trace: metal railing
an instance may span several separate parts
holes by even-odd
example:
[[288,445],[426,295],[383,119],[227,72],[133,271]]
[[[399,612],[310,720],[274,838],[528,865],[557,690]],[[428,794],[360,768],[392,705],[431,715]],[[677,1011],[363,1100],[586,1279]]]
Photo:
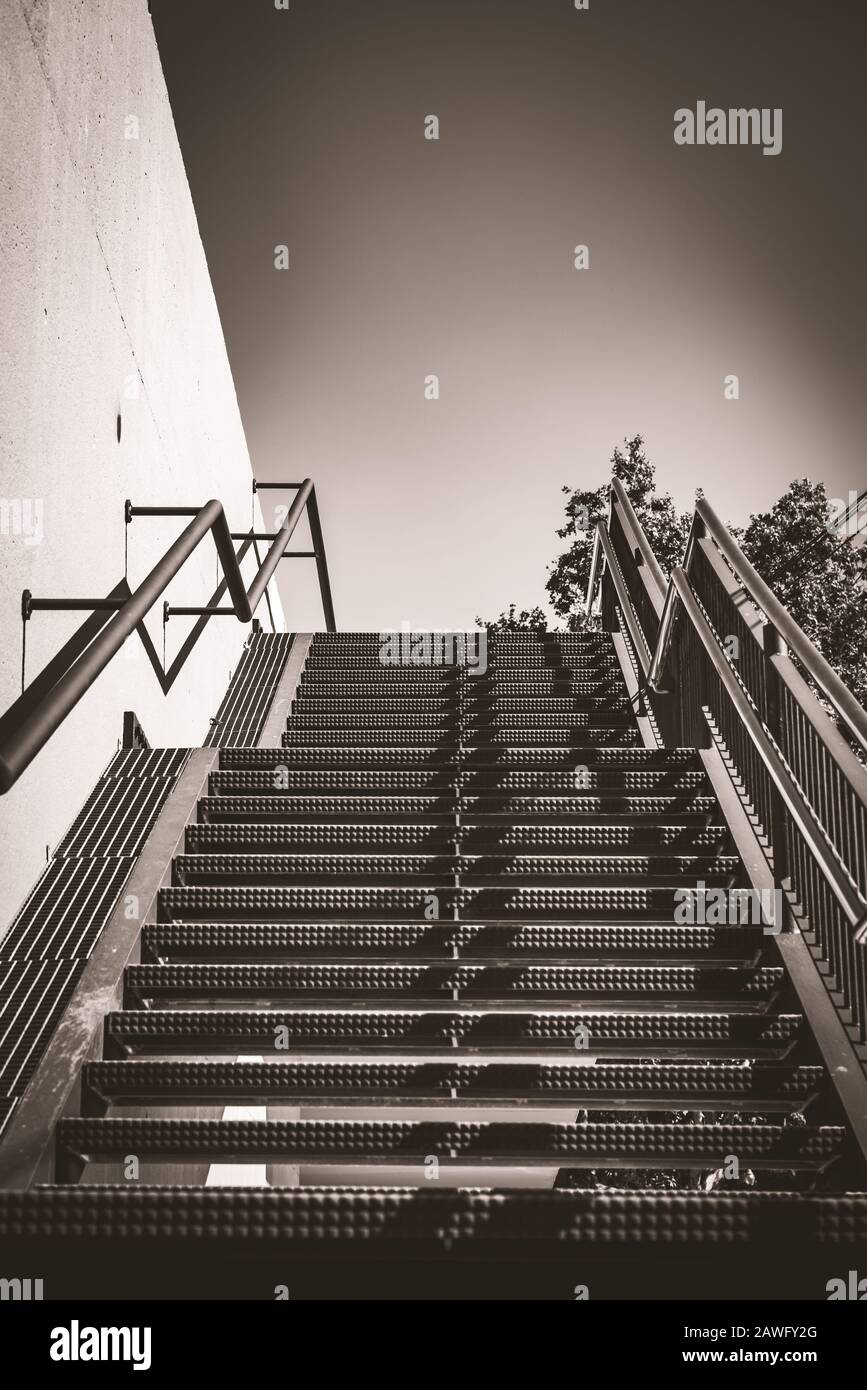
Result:
[[[10,789],[131,635],[142,623],[180,569],[208,534],[212,535],[232,607],[172,608],[164,604],[164,622],[173,614],[198,615],[201,621],[189,646],[190,650],[212,616],[231,616],[249,624],[281,559],[298,555],[315,557],[327,630],[335,631],[335,620],[320,520],[312,480],[297,484],[253,483],[254,492],[265,487],[297,490],[283,526],[275,533],[231,533],[221,503],[213,499],[201,507],[137,507],[125,502],[126,526],[137,516],[190,517],[189,523],[142,582],[132,593],[124,584],[122,593],[105,599],[67,599],[35,598],[26,590],[21,600],[25,627],[34,611],[89,611],[92,615],[82,627],[80,640],[70,642],[0,718],[0,794]],[[239,561],[251,541],[265,539],[272,542],[249,587],[245,587]],[[310,552],[286,552],[286,547],[306,508],[314,550]],[[240,538],[244,543],[236,555],[234,540]]]
[[723,746],[729,768],[753,813],[777,883],[784,891],[787,930],[797,924],[808,937],[821,964],[825,984],[854,1043],[867,1044],[867,770],[855,750],[867,750],[867,713],[759,576],[705,499],[698,500],[683,562],[666,583],[619,479],[611,485],[609,516],[597,526],[586,605],[589,614],[600,586],[603,624],[624,629],[640,678],[641,692],[664,745]]

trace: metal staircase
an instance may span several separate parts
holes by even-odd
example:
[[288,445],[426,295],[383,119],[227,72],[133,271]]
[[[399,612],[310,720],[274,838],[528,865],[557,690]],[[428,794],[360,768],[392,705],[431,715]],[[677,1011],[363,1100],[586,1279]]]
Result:
[[[750,566],[704,498],[698,503],[684,562],[666,581],[618,480],[597,535],[585,611],[600,627],[585,634],[337,634],[312,484],[303,484],[279,533],[230,533],[218,502],[183,511],[194,520],[142,585],[98,601],[27,599],[28,609],[89,606],[94,614],[0,721],[0,789],[10,786],[159,597],[185,557],[212,530],[226,580],[196,615],[188,648],[212,616],[251,617],[280,558],[303,509],[309,507],[328,633],[253,635],[202,749],[149,751],[140,738],[116,756],[0,947],[0,1245],[8,1268],[38,1270],[50,1298],[612,1298],[823,1299],[831,1281],[857,1286],[867,1241],[867,715]],[[272,544],[247,590],[238,563],[259,539]],[[127,506],[126,520],[159,511]]]
[[[867,1231],[862,1161],[778,948],[762,927],[677,923],[674,903],[750,884],[698,751],[644,746],[610,634],[491,637],[484,673],[459,665],[384,665],[380,634],[314,636],[280,748],[222,748],[123,984],[123,1001],[106,1015],[101,1053],[83,1066],[79,1112],[59,1122],[52,1183],[0,1195],[4,1239],[48,1263],[58,1283],[97,1296],[268,1297],[279,1283],[299,1295],[568,1296],[579,1277],[595,1296],[769,1296],[817,1297]],[[108,1266],[82,1252],[111,1252]]]

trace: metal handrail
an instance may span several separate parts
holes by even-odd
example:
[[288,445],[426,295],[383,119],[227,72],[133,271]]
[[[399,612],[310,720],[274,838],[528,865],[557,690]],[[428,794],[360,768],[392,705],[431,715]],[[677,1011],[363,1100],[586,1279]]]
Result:
[[678,596],[676,587],[670,583],[665,599],[656,643],[652,655],[647,680],[650,690],[658,694],[666,693],[664,682],[664,670],[666,665],[672,637],[674,621],[677,609]]
[[594,535],[594,540],[588,584],[584,606],[585,615],[590,617],[594,601],[603,559],[600,524],[598,522]]
[[[250,585],[246,589],[222,503],[213,499],[197,510],[190,508],[135,508],[126,503],[126,520],[135,515],[187,515],[193,518],[139,586],[120,606],[105,626],[48,690],[33,699],[33,688],[40,686],[39,676],[3,715],[3,724],[9,731],[0,745],[0,795],[10,789],[160,598],[168,585],[209,531],[213,537],[233,608],[224,610],[244,623],[250,622],[303,512],[308,506],[328,631],[336,630],[321,532],[312,481],[308,479],[301,484],[282,528],[276,532],[269,550]],[[31,599],[31,608],[52,606],[56,601]],[[56,605],[67,607],[75,600],[57,600]]]
[[830,887],[843,908],[851,925],[861,932],[867,919],[865,902],[824,835],[815,816],[768,735],[752,703],[736,677],[694,595],[683,570],[678,567],[672,573],[671,584],[679,599],[776,790],[782,798]]
[[867,750],[867,712],[758,574],[707,501],[703,497],[696,503],[696,514],[714,543],[726,559],[748,594],[767,617],[808,674],[865,750]]
[[[652,585],[646,585],[649,598],[657,614],[662,611],[667,589],[665,577],[638,519],[627,493],[620,480],[614,477],[610,486],[609,505],[615,505],[622,511],[634,535],[636,546],[639,552],[641,565],[645,567],[652,580]],[[584,608],[585,613],[589,616],[595,595],[603,558],[598,525],[595,532],[590,574]],[[611,527],[604,527],[606,535]]]
[[[788,647],[805,673],[831,704],[846,729],[864,745],[867,734],[867,714],[755,571],[704,498],[697,503],[683,566],[675,569],[668,584],[659,621],[649,632],[642,625],[641,606],[648,587],[638,558],[634,573],[622,573],[616,541],[608,528],[618,526],[631,551],[633,536],[643,555],[646,539],[632,509],[622,505],[622,486],[615,480],[608,523],[598,522],[588,600],[594,596],[602,563],[607,564],[614,599],[643,672],[646,696],[681,697],[672,733],[678,739],[695,715],[703,715],[713,738],[714,716],[700,693],[695,711],[693,659],[683,667],[680,655],[672,684],[666,683],[678,620],[689,624],[683,640],[698,639],[740,734],[732,733],[751,752],[739,768],[760,767],[765,783],[748,774],[748,789],[761,800],[763,825],[774,860],[776,880],[800,896],[824,954],[846,971],[842,997],[862,1041],[867,1042],[863,949],[867,946],[867,884],[860,882],[864,848],[858,833],[867,812],[867,774],[832,717],[785,651]],[[716,628],[718,616],[707,613],[693,571],[699,555],[706,556],[728,599],[762,650],[762,685],[740,678]],[[814,772],[823,757],[841,781],[817,793]],[[823,896],[839,915],[839,930],[823,910]],[[805,746],[798,711],[812,731],[813,745]],[[849,831],[840,826],[843,814],[854,817]],[[785,692],[789,704],[784,716],[779,692]],[[860,959],[842,959],[852,949]],[[840,786],[852,800],[844,803]],[[645,585],[633,595],[632,586]]]
[[596,538],[602,555],[607,563],[618,600],[626,622],[631,641],[644,676],[647,677],[650,667],[651,651],[636,616],[612,546],[608,530],[604,522],[600,520],[597,524]]
[[657,612],[661,611],[666,596],[667,584],[661,567],[648,541],[643,528],[637,517],[630,499],[620,479],[612,478],[611,491],[617,505],[624,514],[632,531],[644,565],[652,578],[656,589],[656,595],[648,589],[649,595]]

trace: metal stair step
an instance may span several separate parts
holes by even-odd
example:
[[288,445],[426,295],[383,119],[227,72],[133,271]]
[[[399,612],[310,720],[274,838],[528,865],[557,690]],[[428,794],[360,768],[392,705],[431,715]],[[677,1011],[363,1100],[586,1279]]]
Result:
[[637,1000],[689,1002],[690,1008],[720,1000],[761,1005],[770,1002],[783,984],[782,968],[766,967],[758,969],[740,967],[615,965],[610,966],[458,963],[371,964],[367,963],[281,964],[256,962],[239,964],[139,964],[126,967],[126,1001],[164,999],[302,1000],[326,1004],[344,999],[505,1000],[578,1003],[594,999],[630,1003]]
[[[621,728],[614,725],[612,715],[603,729],[574,726],[558,728],[518,727],[491,729],[486,736],[492,745],[543,747],[550,746],[566,746],[578,749],[591,748],[598,742],[614,745],[633,746],[638,742],[638,730],[625,724]],[[283,747],[306,746],[359,747],[388,745],[387,731],[377,728],[297,728],[290,724],[282,739]],[[391,742],[395,746],[408,747],[425,746],[438,740],[443,744],[452,746],[456,741],[456,725],[418,729],[395,728]],[[467,726],[465,731],[469,743],[481,742],[479,729]]]
[[304,823],[258,824],[254,823],[189,825],[186,830],[185,847],[187,853],[240,852],[271,850],[277,852],[303,851],[351,853],[374,849],[383,849],[392,853],[408,850],[416,850],[439,854],[454,854],[455,832],[453,824],[444,824],[440,819],[406,824],[396,823],[311,825]]
[[423,715],[426,719],[453,717],[458,713],[458,702],[452,694],[422,695],[378,691],[372,686],[366,694],[360,689],[349,687],[344,695],[332,695],[330,690],[322,691],[305,689],[293,699],[291,717],[293,721],[301,716],[331,717],[370,714],[380,719],[397,716],[404,720],[407,716]]
[[[334,735],[356,729],[360,731],[382,730],[389,734],[396,730],[420,731],[428,727],[444,731],[457,728],[460,721],[459,711],[417,712],[382,712],[360,708],[356,705],[349,713],[293,713],[289,721],[288,732],[310,729]],[[529,725],[537,729],[604,729],[612,727],[634,726],[631,711],[614,711],[607,704],[601,711],[555,712],[513,713],[496,708],[487,713],[476,708],[465,712],[463,718],[464,728],[472,732],[474,727],[491,730],[514,727],[522,732]]]
[[493,790],[478,794],[469,791],[461,796],[461,813],[474,819],[484,816],[498,816],[516,824],[554,817],[564,824],[579,824],[617,817],[649,823],[661,818],[680,821],[687,817],[706,823],[720,812],[715,797],[707,795],[704,785],[682,791],[663,788],[660,794],[642,794],[640,787],[630,796],[630,789],[604,788],[589,792],[575,792],[551,796],[522,794],[523,789],[496,794]]
[[463,703],[463,713],[470,721],[482,722],[487,718],[509,722],[526,719],[533,721],[557,721],[570,718],[577,714],[602,714],[615,711],[630,719],[634,717],[628,694],[624,686],[614,691],[558,694],[543,692],[508,695],[495,690],[484,692],[471,691]]
[[387,667],[374,661],[343,665],[336,658],[323,662],[314,655],[309,655],[301,675],[299,688],[304,689],[309,685],[331,686],[339,684],[371,684],[381,688],[413,688],[423,692],[456,691],[462,681],[468,678],[455,667]]
[[289,722],[289,730],[312,729],[339,732],[358,727],[363,730],[382,729],[388,734],[397,729],[406,729],[417,731],[428,727],[443,731],[456,729],[459,722],[459,714],[456,706],[444,712],[420,712],[412,711],[407,713],[387,712],[381,713],[370,710],[361,709],[357,706],[349,713],[292,713]]
[[129,1104],[260,1104],[282,1102],[403,1105],[410,1101],[474,1105],[520,1100],[540,1104],[568,1104],[591,1110],[622,1108],[635,1111],[686,1110],[756,1113],[788,1113],[804,1109],[820,1096],[825,1081],[822,1067],[753,1062],[744,1064],[624,1063],[590,1064],[578,1061],[554,1063],[402,1062],[171,1061],[138,1059],[87,1063],[82,1080],[92,1108]]
[[440,919],[457,911],[469,917],[517,920],[622,920],[626,917],[644,921],[673,920],[675,907],[688,900],[674,897],[675,887],[592,885],[581,887],[514,886],[449,888],[434,877],[413,887],[374,885],[353,887],[335,884],[284,886],[189,886],[160,889],[158,907],[160,919],[258,921],[326,920],[336,916],[354,920],[419,919],[438,915],[431,908],[437,906]]
[[208,1159],[232,1163],[261,1162],[425,1164],[432,1156],[447,1163],[600,1167],[719,1168],[732,1153],[753,1169],[822,1170],[844,1153],[845,1131],[842,1127],[798,1127],[766,1124],[564,1123],[495,1123],[472,1121],[329,1120],[69,1119],[60,1123],[58,1139],[60,1149],[85,1161],[115,1159],[134,1152],[140,1161],[163,1159]]
[[274,771],[239,771],[213,772],[208,780],[210,796],[239,794],[285,796],[287,792],[333,793],[347,795],[355,791],[370,796],[378,793],[407,794],[452,788],[455,774],[451,768],[430,770],[418,768],[411,770],[376,770],[340,771],[328,769],[316,770],[289,770],[286,775],[275,776]]
[[470,661],[462,660],[462,654],[446,651],[422,653],[419,660],[396,658],[392,653],[377,646],[364,647],[358,646],[327,650],[313,644],[307,659],[305,670],[367,668],[389,674],[396,672],[448,671],[470,679],[482,678],[486,671],[517,667],[555,669],[568,668],[576,664],[617,666],[617,658],[612,646],[587,645],[561,649],[525,648],[489,648],[485,656],[485,672],[473,673],[476,652],[470,650]]
[[577,716],[615,714],[631,718],[632,712],[625,689],[616,693],[556,695],[541,694],[523,697],[502,697],[498,695],[470,696],[459,704],[455,699],[443,696],[433,697],[355,694],[339,698],[302,694],[294,699],[290,718],[292,723],[315,720],[325,723],[361,722],[369,720],[403,724],[413,721],[448,720],[460,716],[472,723],[521,720],[557,722],[568,721]]
[[453,887],[459,859],[453,852],[444,854],[357,854],[333,853],[325,855],[309,854],[186,854],[176,856],[173,865],[173,882],[178,885],[196,884],[217,886],[243,883],[254,887],[268,883],[300,884],[323,880],[344,882],[351,887],[358,879],[374,879],[382,883],[402,884],[407,878]]
[[[654,770],[598,768],[581,763],[581,771],[500,769],[496,767],[471,767],[462,772],[460,782],[462,794],[468,795],[495,790],[507,795],[552,793],[567,796],[577,802],[598,793],[656,792],[669,794],[694,792],[706,794],[709,784],[701,771],[689,769]],[[438,768],[337,770],[333,769],[281,769],[279,762],[273,770],[223,771],[211,773],[208,790],[212,796],[237,794],[282,796],[300,792],[349,794],[356,791],[367,795],[420,793],[454,787],[456,771],[450,765]]]
[[529,650],[521,652],[493,652],[489,658],[486,672],[479,677],[467,677],[467,679],[484,679],[488,672],[502,674],[547,672],[564,673],[575,671],[610,671],[620,674],[620,668],[613,650],[586,650],[551,652]]
[[574,632],[544,632],[524,631],[506,632],[495,630],[489,637],[489,642],[493,649],[530,646],[565,648],[576,646],[590,645],[607,647],[611,645],[611,635],[606,631]]
[[[505,648],[531,646],[549,647],[554,646],[609,646],[612,640],[607,632],[534,632],[528,631],[504,632],[476,627],[459,632],[438,635],[476,637],[484,633],[491,648],[501,647]],[[371,646],[378,647],[386,641],[404,635],[415,638],[438,634],[437,632],[422,629],[410,631],[391,629],[378,631],[363,631],[319,632],[314,634],[313,643],[315,649],[338,650],[348,646]]]
[[334,706],[356,708],[370,703],[385,710],[410,706],[453,708],[459,697],[466,703],[494,706],[509,701],[518,709],[526,708],[524,702],[621,699],[626,692],[623,680],[612,675],[594,681],[552,676],[522,682],[505,680],[493,675],[490,680],[474,677],[472,686],[466,685],[461,689],[446,684],[415,686],[406,681],[372,682],[356,679],[342,682],[337,679],[302,677],[293,704],[295,709],[302,703],[326,711]]
[[[426,744],[411,747],[370,745],[360,748],[319,744],[284,746],[279,749],[234,750],[221,756],[221,771],[238,771],[288,769],[327,770],[380,770],[385,768],[424,769],[448,769],[452,777],[471,771],[542,771],[565,770],[577,785],[576,766],[580,762],[571,748],[556,746],[541,748],[530,745],[519,747],[508,745]],[[660,758],[634,761],[631,755],[652,751],[634,745],[602,750],[595,745],[581,750],[580,766],[589,770],[671,772],[685,765],[667,763]]]
[[[724,1271],[724,1285],[759,1297],[770,1277],[792,1270],[800,1297],[825,1297],[824,1273],[830,1248],[845,1270],[867,1243],[867,1195],[753,1191],[719,1192],[477,1191],[438,1189],[330,1189],[326,1190],[164,1187],[128,1183],[116,1185],[47,1186],[27,1191],[0,1191],[0,1240],[19,1256],[22,1242],[38,1254],[63,1238],[76,1272],[62,1287],[88,1291],[100,1273],[97,1250],[105,1260],[152,1258],[150,1297],[163,1296],[176,1270],[178,1297],[189,1283],[192,1257],[207,1271],[218,1258],[279,1254],[282,1261],[314,1254],[336,1262],[357,1257],[393,1260],[404,1288],[414,1259],[442,1259],[452,1271],[457,1260],[483,1257],[501,1264],[516,1257],[531,1262],[528,1277],[533,1288],[537,1262],[554,1262],[574,1277],[574,1269],[600,1251],[608,1262],[619,1259],[618,1279],[626,1278],[639,1259],[642,1288],[650,1276],[660,1286],[660,1252],[667,1272],[679,1258],[686,1262],[676,1289],[681,1295],[694,1286],[697,1257]],[[367,1290],[377,1292],[373,1262],[363,1265]]]
[[408,849],[439,853],[454,853],[456,835],[464,852],[483,851],[540,854],[553,851],[581,853],[595,850],[649,852],[668,850],[683,853],[701,850],[712,856],[729,849],[728,829],[723,825],[699,826],[670,825],[644,826],[599,823],[577,826],[549,824],[494,827],[462,819],[458,829],[436,820],[411,824],[335,824],[315,826],[306,823],[256,824],[197,824],[186,827],[185,845],[186,853],[312,851],[317,853],[350,852],[379,849],[395,852]]
[[715,1011],[604,1010],[500,1009],[475,1005],[462,1008],[443,1006],[436,1010],[328,1008],[237,1010],[140,1009],[115,1011],[105,1018],[105,1043],[108,1058],[129,1053],[248,1055],[347,1052],[398,1054],[441,1053],[521,1053],[521,1060],[533,1060],[532,1053],[576,1056],[576,1052],[641,1058],[669,1053],[686,1057],[783,1059],[797,1042],[804,1026],[801,1014],[769,1015],[732,1008]]
[[489,854],[451,853],[295,853],[188,853],[175,856],[172,879],[176,885],[245,883],[254,886],[270,883],[296,884],[320,880],[346,880],[350,886],[357,878],[399,883],[417,877],[428,883],[441,878],[450,886],[456,873],[468,887],[484,881],[487,886],[503,886],[521,879],[531,886],[544,881],[566,882],[590,880],[618,885],[634,880],[664,884],[681,878],[701,880],[708,886],[731,886],[741,881],[741,863],[736,855],[597,854]]
[[617,661],[613,644],[585,644],[560,647],[517,647],[507,648],[489,643],[485,646],[472,641],[462,644],[416,644],[414,652],[408,644],[382,643],[328,649],[312,644],[307,660],[307,666],[339,667],[365,664],[388,673],[436,670],[449,672],[468,679],[480,678],[489,672],[508,665],[521,664],[553,667],[573,661],[596,662]]
[[769,942],[757,928],[659,923],[550,924],[446,922],[435,921],[360,923],[329,921],[324,923],[260,922],[165,922],[146,925],[142,932],[143,959],[282,960],[427,960],[482,959],[571,963],[577,960],[600,964],[643,961],[649,964],[676,965],[696,960],[710,964],[729,963],[755,964]]
[[280,823],[288,821],[325,824],[350,821],[377,824],[383,819],[396,823],[409,823],[434,817],[450,825],[454,825],[455,797],[451,787],[436,793],[425,795],[395,795],[389,796],[292,794],[274,795],[209,795],[199,800],[197,812],[200,822],[211,824],[230,822]]
[[[584,764],[590,772],[613,771],[655,771],[670,772],[691,771],[704,775],[698,756],[690,749],[652,749],[636,746],[609,748],[594,746]],[[494,759],[507,765],[513,760],[519,765],[516,770],[539,763],[540,769],[567,768],[574,776],[575,762],[566,751],[557,749],[512,748],[508,746],[469,745],[465,739],[448,752],[448,762],[460,761],[462,767],[488,766]],[[225,771],[271,770],[286,765],[289,754],[298,759],[299,751],[285,748],[221,748],[220,753],[220,770]],[[442,757],[442,750],[433,746],[421,749],[406,749],[379,746],[363,750],[372,768],[378,765],[372,760],[384,756],[404,760],[413,766],[413,761],[434,753]],[[341,756],[340,752],[322,744],[319,752],[324,759]],[[314,756],[316,750],[302,750],[306,759]]]
[[[454,824],[456,805],[453,789],[445,788],[429,795],[299,794],[213,794],[200,799],[197,814],[203,823],[304,821],[308,823],[359,822],[410,822],[435,816]],[[570,796],[462,796],[459,804],[462,813],[490,826],[534,825],[556,819],[564,826],[598,823],[600,817],[619,818],[636,825],[653,826],[661,818],[680,824],[705,825],[720,813],[714,796],[692,793],[680,794],[619,796],[615,794]]]
[[380,684],[385,687],[398,685],[450,685],[454,688],[482,687],[496,679],[533,682],[554,678],[561,681],[610,679],[622,681],[622,672],[616,657],[608,653],[572,653],[552,658],[543,655],[500,658],[485,670],[464,666],[436,665],[386,665],[370,654],[350,654],[343,656],[309,656],[305,665],[305,676],[309,681],[343,683],[356,679],[363,684]]

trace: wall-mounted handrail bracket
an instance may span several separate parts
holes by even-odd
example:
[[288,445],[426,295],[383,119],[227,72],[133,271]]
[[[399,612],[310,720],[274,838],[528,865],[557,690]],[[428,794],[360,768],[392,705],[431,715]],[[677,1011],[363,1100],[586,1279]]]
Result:
[[22,615],[25,621],[29,621],[33,613],[38,611],[53,612],[59,611],[108,612],[115,612],[122,608],[125,600],[105,598],[100,599],[90,598],[34,598],[29,590],[24,590],[22,596]]
[[[144,620],[180,569],[208,533],[212,533],[231,606],[173,607],[163,601],[163,631],[171,615],[196,616],[205,620],[194,634],[195,641],[211,616],[233,616],[243,623],[250,623],[303,512],[307,509],[327,630],[336,629],[323,537],[312,479],[299,484],[257,484],[261,487],[291,487],[297,492],[282,527],[270,537],[270,548],[247,589],[239,566],[244,549],[237,554],[221,502],[213,499],[200,508],[137,506],[125,499],[124,520],[127,528],[137,516],[189,517],[188,524],[133,593],[124,580],[124,596],[98,599],[35,598],[28,589],[22,594],[21,609],[24,629],[35,611],[81,611],[112,614],[84,648],[70,651],[69,660],[51,662],[51,682],[38,677],[29,688],[24,688],[25,647],[22,651],[22,694],[0,720],[0,794],[8,791],[136,628],[144,632]],[[253,527],[243,543],[251,543]]]

